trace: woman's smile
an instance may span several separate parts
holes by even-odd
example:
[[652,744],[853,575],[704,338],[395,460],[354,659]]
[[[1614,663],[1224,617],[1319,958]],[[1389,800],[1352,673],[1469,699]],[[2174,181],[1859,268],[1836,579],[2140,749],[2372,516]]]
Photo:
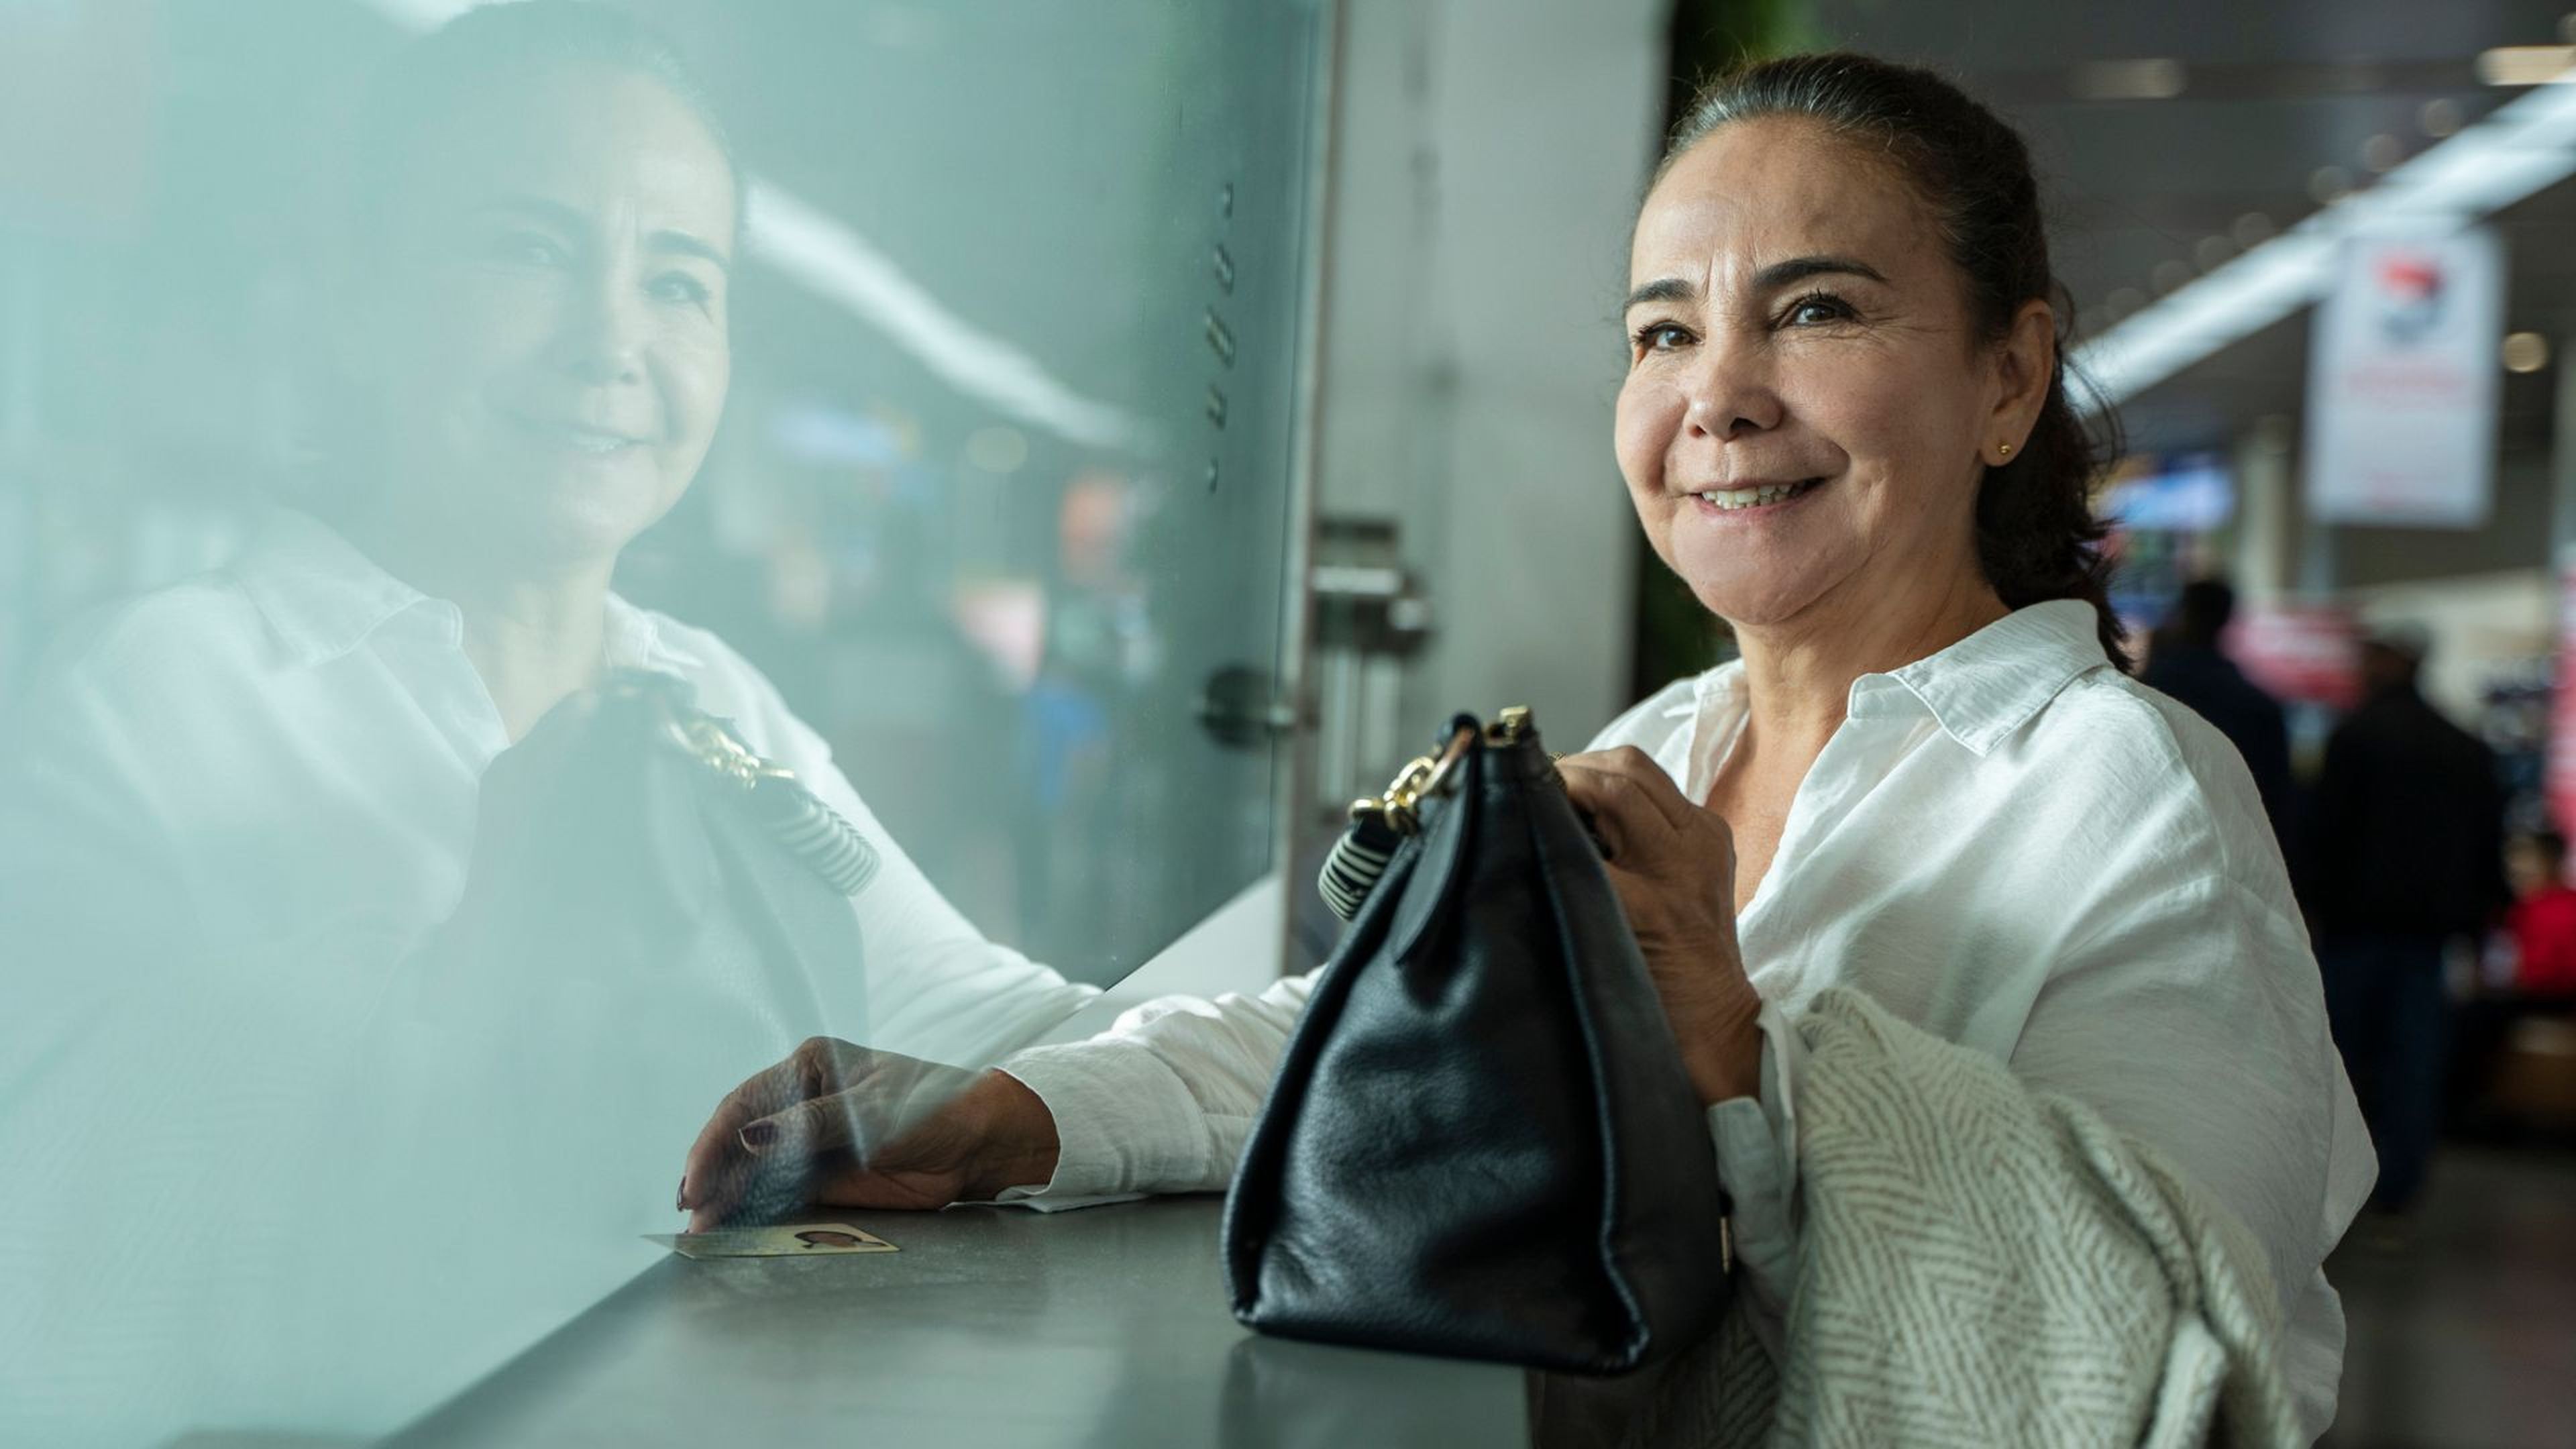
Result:
[[1774,482],[1749,481],[1715,486],[1690,492],[1697,512],[1707,517],[1732,521],[1779,515],[1818,492],[1828,480],[1818,477]]
[[648,443],[647,430],[618,427],[603,427],[576,422],[539,419],[515,414],[505,415],[520,434],[546,451],[581,461],[617,462],[640,457]]

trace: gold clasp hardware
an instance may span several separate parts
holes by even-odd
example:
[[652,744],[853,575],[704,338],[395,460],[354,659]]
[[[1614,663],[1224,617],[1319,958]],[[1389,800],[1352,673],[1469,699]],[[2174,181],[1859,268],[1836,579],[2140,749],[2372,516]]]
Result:
[[755,754],[709,716],[697,715],[673,721],[672,730],[679,743],[699,761],[748,790],[764,778],[793,779],[792,772]]
[[1349,810],[1354,819],[1371,814],[1380,815],[1399,834],[1412,835],[1420,829],[1419,807],[1422,801],[1445,790],[1460,762],[1478,737],[1476,729],[1461,727],[1438,757],[1421,757],[1409,762],[1390,784],[1384,796],[1356,801]]

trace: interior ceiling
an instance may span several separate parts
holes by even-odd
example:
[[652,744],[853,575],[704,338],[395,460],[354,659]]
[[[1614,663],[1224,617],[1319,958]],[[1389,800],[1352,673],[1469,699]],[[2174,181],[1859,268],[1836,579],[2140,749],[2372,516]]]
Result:
[[[2427,103],[2446,100],[2463,125],[2526,92],[2478,83],[2474,59],[2492,46],[2564,44],[2561,26],[2576,0],[2170,0],[2156,6],[2001,0],[1959,6],[1908,0],[1810,0],[1815,30],[1828,43],[1938,68],[2005,113],[2029,139],[2052,205],[2054,262],[2076,301],[2080,334],[2098,333],[2124,310],[2235,252],[2240,220],[2254,215],[2275,232],[2319,210],[2311,179],[2334,166],[2355,185],[2368,185],[2371,138],[2392,136],[2405,157],[2440,143],[2424,129]],[[2296,416],[2305,384],[2307,316],[2278,324],[2142,394],[2122,410],[2132,445],[2158,451],[2221,446],[2265,415]],[[2506,321],[2565,341],[2576,302],[2576,186],[2560,185],[2500,215],[2511,262]],[[2505,379],[2503,437],[2507,452],[2547,446],[2553,369]],[[2169,99],[2084,99],[2105,62],[2178,60],[2183,89]]]

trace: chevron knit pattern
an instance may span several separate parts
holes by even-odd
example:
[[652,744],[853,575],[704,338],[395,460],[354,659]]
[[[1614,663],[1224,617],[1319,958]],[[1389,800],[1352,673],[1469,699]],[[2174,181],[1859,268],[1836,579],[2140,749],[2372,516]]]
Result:
[[1701,1350],[1670,1366],[1625,1439],[1630,1445],[2011,1446],[2284,1446],[2297,1444],[2295,1411],[2279,1372],[2276,1298],[2258,1247],[2226,1211],[2205,1201],[2154,1153],[2122,1139],[2087,1106],[2025,1090],[2000,1063],[1893,1019],[1860,993],[1822,991],[1797,1024],[1810,1054],[1796,1084],[1802,1242],[1786,1333],[1786,1370],[1777,1371],[1738,1313]]

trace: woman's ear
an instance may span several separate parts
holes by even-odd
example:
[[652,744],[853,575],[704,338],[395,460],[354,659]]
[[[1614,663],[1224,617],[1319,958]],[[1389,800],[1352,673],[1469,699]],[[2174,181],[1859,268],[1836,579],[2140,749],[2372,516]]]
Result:
[[2044,406],[2057,368],[2056,320],[2053,308],[2045,301],[2034,299],[2025,303],[2016,315],[1997,353],[1996,398],[1989,420],[1989,436],[1980,445],[1990,453],[1999,443],[2016,452],[2023,447]]

